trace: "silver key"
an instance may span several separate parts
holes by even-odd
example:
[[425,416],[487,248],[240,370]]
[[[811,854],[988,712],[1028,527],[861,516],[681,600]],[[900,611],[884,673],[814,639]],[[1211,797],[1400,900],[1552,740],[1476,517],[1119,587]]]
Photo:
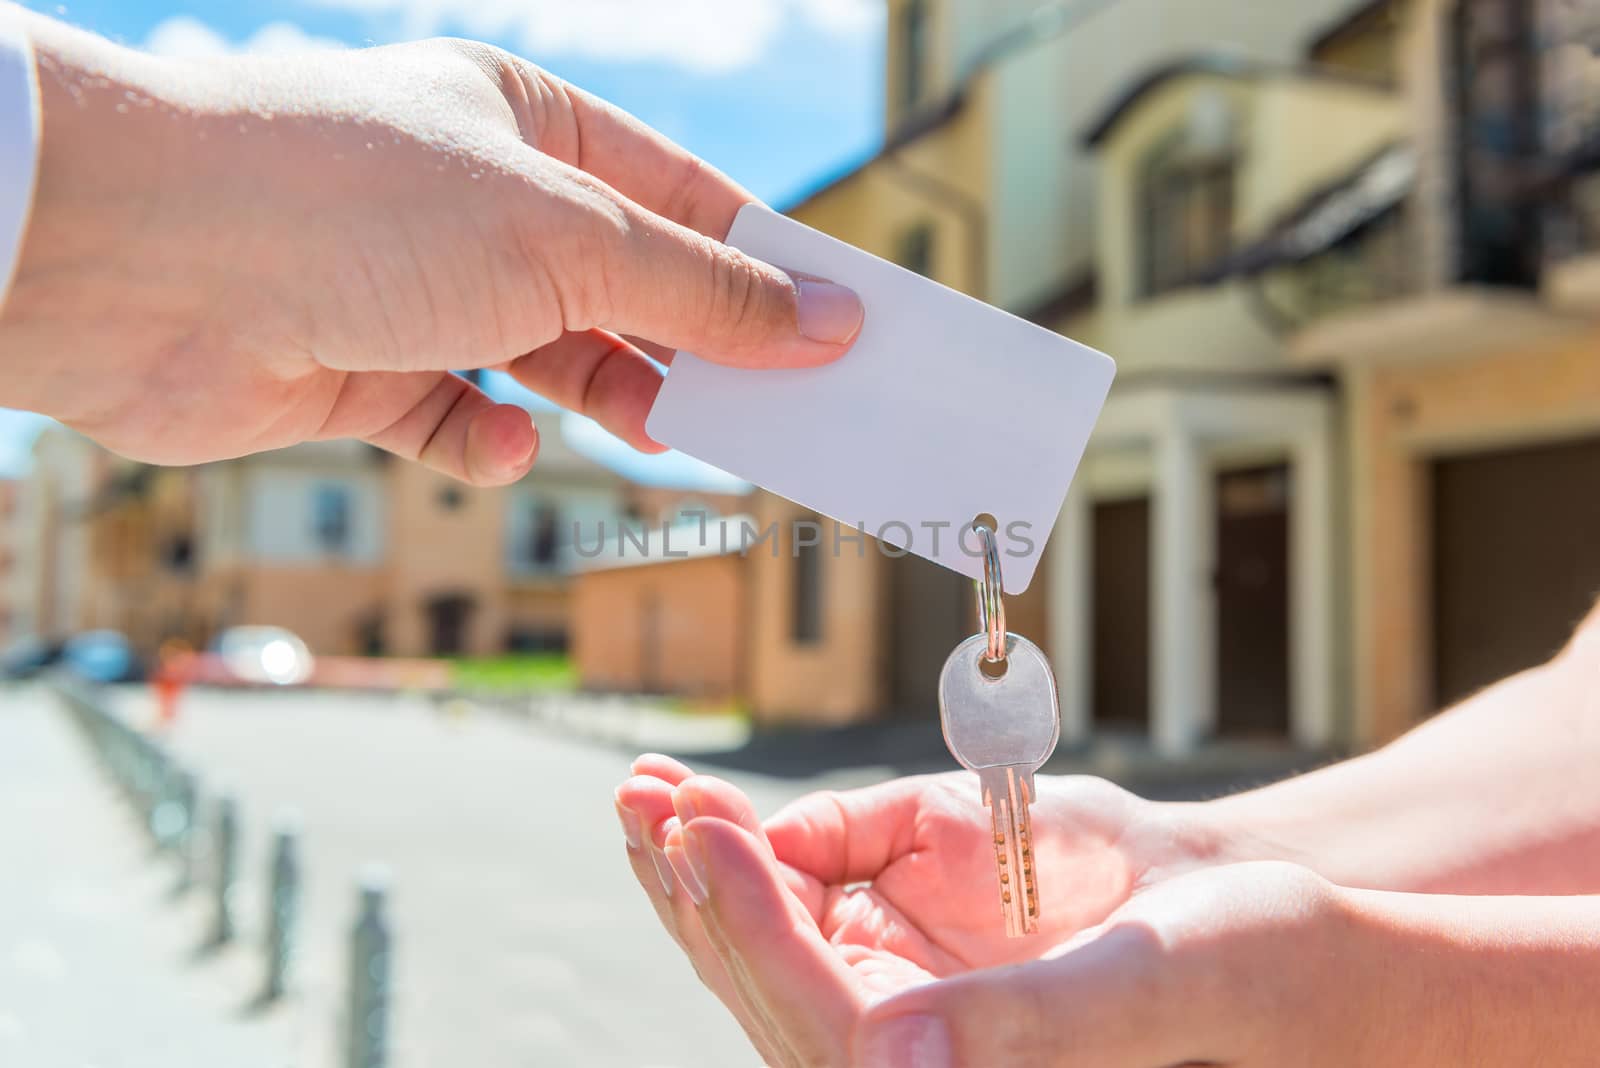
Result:
[[963,642],[951,655],[942,670],[939,687],[942,729],[949,751],[962,765],[978,774],[984,803],[990,808],[1003,914],[1008,937],[1019,937],[1037,930],[1039,897],[1029,809],[1034,798],[1034,774],[1056,748],[1060,727],[1058,697],[1053,673],[1044,654],[1026,638],[1007,633],[1004,675],[992,679],[986,670],[987,635],[979,634]]

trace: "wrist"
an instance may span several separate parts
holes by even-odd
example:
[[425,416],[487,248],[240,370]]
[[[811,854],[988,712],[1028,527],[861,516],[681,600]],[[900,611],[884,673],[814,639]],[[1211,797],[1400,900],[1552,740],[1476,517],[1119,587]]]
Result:
[[1277,861],[1292,863],[1326,875],[1316,862],[1315,851],[1304,843],[1317,841],[1324,817],[1260,790],[1207,801],[1168,803],[1168,818],[1185,828],[1185,838],[1194,844],[1196,860],[1209,864],[1229,864]]
[[0,311],[6,302],[30,214],[37,169],[39,130],[38,86],[31,42],[18,7],[0,0],[0,98],[6,105],[0,112]]
[[[73,336],[82,336],[82,322],[137,299],[138,281],[126,278],[130,232],[155,217],[150,204],[162,188],[172,140],[170,114],[163,94],[168,72],[166,63],[26,11],[20,17],[33,45],[41,112],[36,188],[10,296],[0,314],[0,347],[9,355],[4,376],[0,378],[0,404],[27,408],[62,418],[73,417],[74,379],[81,379],[83,368],[63,365],[62,354],[80,348],[63,342],[71,324]],[[115,291],[132,281],[129,294],[118,299]]]
[[1361,1063],[1418,1067],[1476,1064],[1537,1064],[1557,1068],[1593,1064],[1592,1048],[1600,1038],[1600,1020],[1593,1015],[1590,996],[1600,978],[1600,900],[1580,897],[1475,897],[1345,889],[1340,892],[1350,919],[1350,939],[1360,970],[1349,973],[1349,983],[1371,988],[1370,1019],[1394,1021],[1379,1058]]
[[1357,1063],[1375,1068],[1431,1068],[1483,1062],[1472,1055],[1471,1042],[1463,1039],[1473,1023],[1469,1000],[1444,993],[1452,987],[1450,965],[1440,962],[1439,946],[1395,915],[1392,900],[1412,896],[1380,891],[1354,889],[1330,884],[1332,926],[1338,936],[1318,980],[1329,1000],[1340,1004],[1338,1026],[1348,1030],[1352,1056],[1344,1063]]

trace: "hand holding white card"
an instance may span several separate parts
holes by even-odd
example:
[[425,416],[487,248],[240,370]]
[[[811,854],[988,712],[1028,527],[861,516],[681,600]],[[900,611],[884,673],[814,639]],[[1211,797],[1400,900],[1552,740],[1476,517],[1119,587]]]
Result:
[[770,264],[844,284],[861,295],[867,314],[855,348],[833,365],[801,370],[747,370],[716,365],[680,351],[646,424],[652,438],[896,546],[977,579],[983,570],[980,545],[964,528],[979,514],[993,515],[999,523],[1006,593],[1021,593],[1030,584],[1115,373],[1109,357],[889,263],[760,206],[742,210],[726,243]]

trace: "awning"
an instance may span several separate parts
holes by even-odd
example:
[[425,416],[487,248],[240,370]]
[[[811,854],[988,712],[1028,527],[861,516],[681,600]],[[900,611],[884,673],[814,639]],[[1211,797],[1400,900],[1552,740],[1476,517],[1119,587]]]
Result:
[[1390,212],[1404,201],[1417,179],[1418,158],[1413,146],[1402,144],[1388,147],[1352,173],[1318,192],[1284,218],[1269,235],[1232,253],[1204,273],[1203,280],[1212,283],[1234,276],[1253,276],[1283,265],[1298,263],[1334,247]]

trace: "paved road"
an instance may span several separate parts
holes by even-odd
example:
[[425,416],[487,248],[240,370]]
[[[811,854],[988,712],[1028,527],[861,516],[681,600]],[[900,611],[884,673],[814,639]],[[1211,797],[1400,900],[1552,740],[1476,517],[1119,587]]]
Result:
[[[0,690],[0,1067],[49,1068],[339,1068],[336,1043],[358,876],[373,862],[391,871],[396,971],[392,1068],[717,1068],[758,1063],[735,1026],[701,988],[632,882],[611,804],[611,791],[625,774],[629,753],[490,710],[453,715],[419,699],[296,693],[193,692],[169,741],[214,791],[224,785],[239,797],[245,828],[238,945],[214,957],[194,955],[208,921],[203,894],[175,904],[166,897],[173,871],[157,860],[50,698],[41,692]],[[881,732],[814,739],[808,760],[787,759],[802,740],[776,736],[718,760],[713,770],[745,786],[765,811],[812,789],[861,785],[933,760],[908,735]],[[260,979],[259,939],[270,837],[275,821],[292,810],[302,828],[306,887],[295,995],[266,1014],[245,1010]],[[147,722],[152,709],[143,690],[115,696],[125,715]]]
[[[213,786],[225,780],[241,801],[246,826],[243,917],[257,924],[271,824],[284,808],[299,811],[308,881],[298,999],[287,1009],[305,1066],[331,1068],[344,970],[344,937],[354,909],[356,878],[366,864],[381,861],[392,874],[392,919],[396,935],[395,1068],[546,1066],[593,1068],[711,1068],[757,1064],[737,1027],[703,991],[632,882],[611,802],[611,791],[626,773],[627,755],[488,712],[453,718],[418,700],[300,694],[196,694],[189,699],[171,743]],[[822,786],[846,786],[888,777],[888,770],[858,767],[845,774],[803,780],[733,773],[764,808]],[[129,695],[122,704],[134,716],[148,711],[143,695]]]

